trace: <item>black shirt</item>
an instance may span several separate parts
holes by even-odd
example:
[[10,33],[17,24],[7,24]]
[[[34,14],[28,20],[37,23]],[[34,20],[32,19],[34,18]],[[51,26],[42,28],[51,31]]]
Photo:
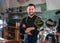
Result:
[[[36,27],[34,28],[36,29],[31,31],[32,35],[37,35],[39,31],[37,29],[36,25],[34,23],[37,16],[35,14],[31,19],[29,16],[24,18],[21,23],[20,27],[20,31],[23,35],[24,34],[26,29],[27,28],[30,27]],[[25,28],[22,27],[23,24],[27,25],[25,26],[27,27]]]

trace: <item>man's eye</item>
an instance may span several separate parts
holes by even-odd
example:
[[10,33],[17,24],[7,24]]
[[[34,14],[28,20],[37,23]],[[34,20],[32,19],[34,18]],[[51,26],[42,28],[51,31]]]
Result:
[[31,10],[30,8],[29,10]]

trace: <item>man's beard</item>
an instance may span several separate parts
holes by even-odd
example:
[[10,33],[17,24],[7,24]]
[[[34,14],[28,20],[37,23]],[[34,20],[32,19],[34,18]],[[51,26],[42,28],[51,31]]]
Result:
[[33,13],[31,14],[29,14],[29,16],[33,16],[35,14]]

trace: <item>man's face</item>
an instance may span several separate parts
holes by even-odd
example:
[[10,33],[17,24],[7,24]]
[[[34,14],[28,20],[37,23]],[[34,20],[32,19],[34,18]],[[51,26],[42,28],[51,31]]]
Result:
[[33,16],[35,12],[35,7],[33,6],[28,6],[27,9],[27,13],[31,16]]

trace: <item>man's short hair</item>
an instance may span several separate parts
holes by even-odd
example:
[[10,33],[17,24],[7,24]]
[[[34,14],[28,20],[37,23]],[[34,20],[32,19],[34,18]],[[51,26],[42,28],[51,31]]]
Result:
[[30,4],[26,7],[30,6],[34,6],[35,9],[35,5],[34,4]]

